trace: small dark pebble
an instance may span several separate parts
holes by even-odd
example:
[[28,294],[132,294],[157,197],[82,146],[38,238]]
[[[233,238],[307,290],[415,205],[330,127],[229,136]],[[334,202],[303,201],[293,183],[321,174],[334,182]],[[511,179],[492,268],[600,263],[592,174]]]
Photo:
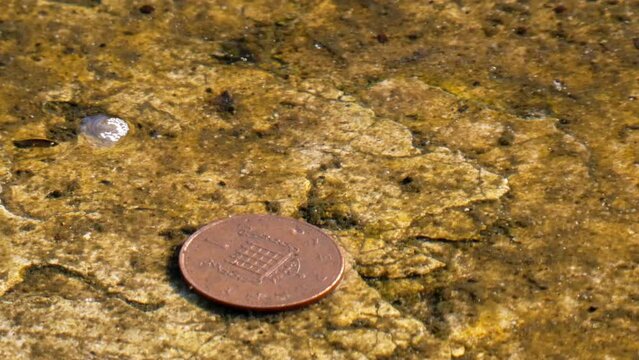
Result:
[[402,191],[412,193],[420,193],[421,191],[419,183],[418,183],[411,177],[410,176],[406,176],[399,182],[401,187]]
[[404,178],[400,181],[401,186],[402,185],[408,185],[412,183],[413,181],[412,177],[408,176]]
[[26,169],[19,169],[13,172],[16,178],[21,179],[27,179],[33,176],[34,175],[33,171]]
[[634,38],[633,41],[633,45],[634,43],[635,48],[639,50],[639,36],[638,38]]
[[213,102],[219,112],[235,114],[236,110],[235,102],[230,92],[225,90],[213,100]]
[[139,8],[140,13],[148,15],[148,14],[152,14],[155,10],[155,9],[153,6],[149,5],[144,5]]
[[500,137],[498,140],[498,144],[501,146],[511,146],[514,140],[514,136],[511,131],[505,131]]
[[264,203],[266,211],[273,214],[277,214],[281,210],[281,206],[279,202],[275,201],[265,201]]
[[59,190],[55,190],[51,192],[45,196],[50,199],[56,199],[60,198],[64,195],[62,191]]
[[342,166],[340,160],[336,159],[332,159],[330,162],[326,163],[320,164],[320,170],[325,171],[329,169],[340,169]]
[[211,54],[213,57],[221,61],[226,64],[232,64],[237,62],[256,63],[258,62],[258,57],[248,46],[243,40],[232,41],[226,42],[222,44],[222,53]]
[[527,28],[523,26],[519,26],[514,29],[514,33],[517,35],[522,36],[526,35],[527,31]]
[[18,148],[24,149],[29,148],[40,148],[53,147],[59,144],[54,141],[46,139],[26,139],[24,140],[19,140],[13,141],[14,146]]
[[376,38],[379,43],[384,44],[388,42],[389,40],[388,36],[386,34],[382,33],[381,33],[377,35]]
[[565,6],[560,4],[553,8],[553,10],[556,14],[560,14],[564,13],[567,9]]
[[27,224],[20,227],[20,231],[25,232],[29,232],[35,230],[35,225],[33,224]]
[[153,139],[157,139],[161,137],[161,135],[159,131],[155,129],[152,129],[148,131],[148,135]]
[[94,223],[92,226],[93,229],[98,232],[102,233],[106,231],[107,230],[106,226],[100,223]]

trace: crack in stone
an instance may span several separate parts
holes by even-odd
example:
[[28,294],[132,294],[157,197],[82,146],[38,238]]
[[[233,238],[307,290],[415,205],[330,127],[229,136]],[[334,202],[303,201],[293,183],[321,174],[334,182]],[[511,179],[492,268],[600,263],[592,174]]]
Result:
[[11,207],[7,207],[8,203],[6,199],[4,194],[2,185],[0,183],[0,213],[4,213],[10,218],[18,219],[23,221],[32,222],[42,222],[42,220],[31,216],[24,211],[19,211],[23,214],[16,213],[14,209],[11,209]]
[[0,197],[0,213],[4,213],[7,217],[31,222],[41,222],[42,220],[31,217],[23,216],[16,214],[10,210],[5,206],[1,196]]
[[57,264],[33,264],[23,269],[24,275],[22,281],[15,284],[4,292],[4,294],[0,295],[0,300],[10,294],[27,281],[30,277],[39,272],[47,271],[52,271],[68,278],[78,280],[91,288],[101,293],[108,298],[114,298],[119,300],[134,308],[143,312],[152,312],[161,308],[166,304],[162,303],[152,304],[154,303],[145,303],[129,299],[122,295],[109,289],[92,278],[79,272]]
[[436,243],[445,243],[449,244],[466,243],[471,243],[478,242],[482,241],[482,239],[476,238],[467,238],[456,240],[444,238],[434,238],[426,236],[418,236],[413,238],[421,242]]
[[[499,106],[492,106],[488,103],[484,102],[480,99],[471,97],[463,97],[444,88],[424,82],[421,80],[425,85],[439,90],[450,95],[460,101],[468,101],[480,108],[494,111],[511,116],[517,119],[517,120],[526,122],[530,121],[503,107]],[[585,147],[588,151],[588,157],[592,158],[592,152],[587,143],[572,133],[560,127],[554,126],[557,130],[575,139],[575,141]],[[547,116],[540,121],[551,121],[556,122],[560,120],[559,118]]]
[[216,335],[215,333],[214,335],[212,335],[208,338],[200,345],[198,347],[192,354],[188,359],[193,359],[198,355],[202,348],[208,344],[215,339]]

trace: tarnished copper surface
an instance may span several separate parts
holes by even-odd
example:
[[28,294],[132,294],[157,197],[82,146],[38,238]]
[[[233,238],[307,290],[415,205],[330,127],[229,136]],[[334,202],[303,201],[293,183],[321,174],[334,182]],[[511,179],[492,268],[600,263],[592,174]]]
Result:
[[315,226],[293,219],[267,215],[240,215],[210,223],[196,232],[183,244],[179,258],[179,265],[185,280],[200,294],[213,301],[237,308],[258,311],[272,311],[292,309],[312,303],[327,295],[340,281],[344,267],[344,260],[337,245],[330,237]]

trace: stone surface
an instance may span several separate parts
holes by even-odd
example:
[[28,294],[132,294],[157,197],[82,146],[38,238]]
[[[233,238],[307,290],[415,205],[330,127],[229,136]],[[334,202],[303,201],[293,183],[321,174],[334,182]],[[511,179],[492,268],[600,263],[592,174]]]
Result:
[[[0,357],[13,359],[160,358],[372,359],[523,358],[631,358],[639,355],[639,267],[639,165],[639,94],[636,41],[638,8],[629,2],[496,2],[266,1],[224,1],[8,0],[0,8]],[[270,212],[303,219],[331,233],[342,244],[349,263],[346,279],[332,295],[306,309],[278,314],[254,315],[216,307],[189,291],[179,277],[175,256],[181,242],[201,225],[230,214]],[[96,147],[79,134],[81,118],[99,113],[126,119],[131,131],[111,148]],[[14,140],[49,139],[56,147],[15,147]]]

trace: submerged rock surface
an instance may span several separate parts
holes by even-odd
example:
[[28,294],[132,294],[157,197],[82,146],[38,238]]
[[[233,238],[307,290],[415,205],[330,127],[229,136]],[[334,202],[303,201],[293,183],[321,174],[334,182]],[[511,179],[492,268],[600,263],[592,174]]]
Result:
[[[637,8],[628,3],[567,1],[554,5],[539,2],[217,1],[8,1],[0,3],[0,208],[0,357],[16,359],[156,358],[376,359],[517,358],[630,358],[639,354],[639,214],[639,119]],[[279,314],[251,315],[213,306],[188,290],[178,275],[175,254],[182,241],[201,225],[230,214],[269,212],[303,219],[333,234],[346,251],[350,269],[336,293],[307,308]],[[117,114],[128,121],[127,139],[103,152],[82,144],[82,119],[98,113]],[[24,139],[46,139],[57,146],[13,146]]]

